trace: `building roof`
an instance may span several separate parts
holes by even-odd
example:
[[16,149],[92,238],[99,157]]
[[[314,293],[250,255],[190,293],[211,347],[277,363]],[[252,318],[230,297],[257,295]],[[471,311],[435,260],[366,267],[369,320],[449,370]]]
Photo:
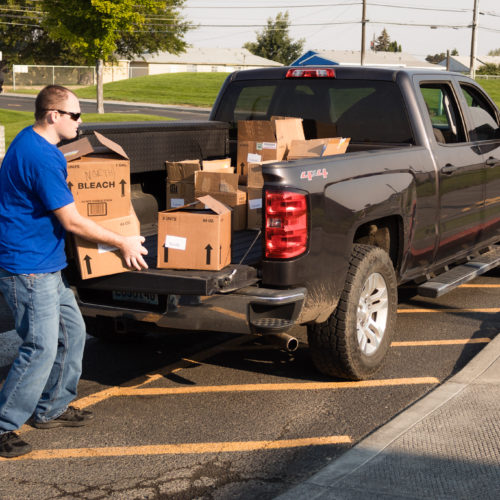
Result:
[[[450,70],[455,71],[468,72],[470,68],[470,56],[450,56]],[[476,56],[476,69],[486,64],[491,64],[500,65],[500,56]],[[440,66],[446,66],[447,63],[446,59],[439,63]]]
[[[360,51],[351,51],[347,50],[341,51],[331,50],[329,51],[310,51],[305,54],[292,63],[293,66],[308,65],[329,65],[333,64],[354,65],[360,65],[361,57]],[[418,59],[409,54],[402,52],[375,52],[370,50],[365,53],[364,65],[373,66],[390,66],[416,68],[442,69],[436,67],[436,65]]]
[[237,66],[248,66],[273,67],[282,66],[282,64],[259,56],[253,55],[248,49],[242,48],[200,48],[193,47],[185,49],[186,51],[177,55],[166,52],[161,52],[157,54],[143,54],[143,59],[135,59],[134,61],[144,60],[149,63],[154,64],[189,64],[193,65],[198,64]]

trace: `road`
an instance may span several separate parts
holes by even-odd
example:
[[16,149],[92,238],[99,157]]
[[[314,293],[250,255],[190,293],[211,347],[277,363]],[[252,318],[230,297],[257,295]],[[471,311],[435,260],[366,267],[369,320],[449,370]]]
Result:
[[[206,109],[198,109],[190,107],[174,106],[166,106],[128,103],[126,104],[105,102],[105,112],[110,113],[135,113],[148,114],[182,120],[186,120],[203,121],[208,119],[209,111]],[[5,109],[21,111],[34,111],[34,96],[25,96],[6,94],[0,94],[0,109]],[[80,100],[82,113],[96,113],[96,106],[95,102],[87,100]],[[86,116],[83,116],[84,121]]]
[[[94,409],[96,420],[86,428],[39,430],[24,426],[21,435],[34,446],[34,453],[15,460],[0,460],[0,499],[94,498],[119,499],[159,498],[192,499],[269,499],[311,475],[459,370],[497,334],[500,326],[500,271],[494,271],[436,300],[415,296],[412,287],[400,289],[397,331],[386,366],[373,380],[361,383],[331,380],[318,374],[308,357],[305,342],[293,355],[249,338],[199,332],[183,334],[169,332],[118,345],[88,338],[77,405]],[[5,377],[17,345],[11,321],[0,303],[0,380]]]

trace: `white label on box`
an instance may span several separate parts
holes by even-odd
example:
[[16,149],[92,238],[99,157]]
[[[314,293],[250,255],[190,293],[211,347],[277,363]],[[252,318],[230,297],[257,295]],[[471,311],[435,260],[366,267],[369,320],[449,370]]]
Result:
[[178,208],[185,205],[184,199],[178,198],[171,198],[170,201],[170,208]]
[[170,235],[166,235],[165,243],[165,247],[168,248],[185,251],[186,249],[186,243],[187,239],[183,237],[174,236]]
[[116,247],[100,243],[97,243],[98,251],[99,255],[100,254],[108,252],[112,252],[118,250],[118,248]]
[[262,145],[262,149],[266,149],[275,150],[277,149],[277,143],[271,142],[263,142]]
[[257,198],[259,199],[252,199],[248,201],[249,207],[252,210],[254,210],[262,208],[262,198]]
[[261,155],[253,153],[249,153],[247,157],[247,162],[250,163],[257,163],[261,161],[262,159]]

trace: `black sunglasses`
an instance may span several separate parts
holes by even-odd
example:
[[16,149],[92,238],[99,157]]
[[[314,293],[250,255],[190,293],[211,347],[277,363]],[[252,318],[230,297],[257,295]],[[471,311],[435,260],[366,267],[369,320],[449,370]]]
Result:
[[61,114],[65,114],[69,116],[73,120],[77,122],[81,115],[81,113],[68,112],[63,110],[55,109],[47,109],[44,111],[56,111]]

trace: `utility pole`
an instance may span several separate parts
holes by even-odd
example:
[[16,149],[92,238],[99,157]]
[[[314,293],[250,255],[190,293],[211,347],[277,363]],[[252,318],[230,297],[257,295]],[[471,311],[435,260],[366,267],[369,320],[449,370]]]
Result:
[[366,21],[367,23],[366,16],[366,0],[363,0],[362,7],[362,19],[361,46],[361,66],[365,65],[364,64],[365,58],[365,39]]
[[473,14],[472,31],[471,42],[470,65],[470,74],[471,78],[475,78],[475,72],[476,50],[476,32],[478,24],[477,20],[478,6],[479,0],[474,0],[474,9]]

